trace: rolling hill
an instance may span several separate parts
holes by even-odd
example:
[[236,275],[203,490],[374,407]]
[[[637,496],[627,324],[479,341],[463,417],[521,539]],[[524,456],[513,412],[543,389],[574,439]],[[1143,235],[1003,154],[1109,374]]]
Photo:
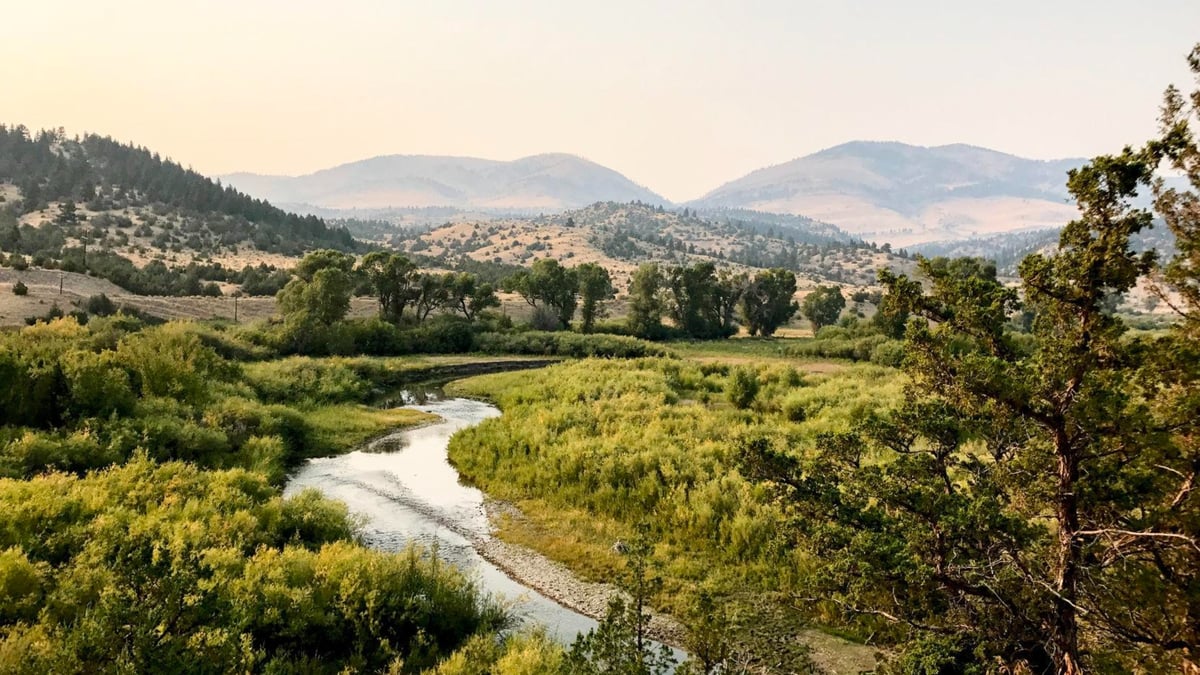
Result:
[[1026,159],[988,149],[959,144],[934,147],[923,147],[891,142],[854,142],[841,145],[775,166],[763,168],[719,187],[688,205],[699,207],[745,208],[776,213],[800,214],[834,224],[852,234],[876,242],[902,246],[923,242],[974,238],[996,233],[1057,227],[1077,215],[1065,189],[1066,171],[1085,163],[1081,158],[1044,161]]
[[636,184],[617,172],[585,159],[567,154],[541,154],[511,161],[499,161],[465,157],[402,155],[382,156],[346,164],[302,176],[270,176],[242,173],[221,176],[222,180],[248,193],[272,202],[330,209],[375,209],[391,207],[419,208],[452,206],[457,208],[539,212],[581,207],[599,201],[640,201],[656,204],[668,204],[667,200],[648,189]]
[[535,217],[449,222],[421,233],[405,232],[396,235],[387,243],[423,258],[429,264],[453,268],[482,264],[502,269],[528,265],[540,258],[552,257],[569,266],[587,262],[596,262],[613,272],[618,288],[624,288],[633,270],[642,263],[685,264],[712,262],[719,267],[746,270],[781,267],[798,273],[803,288],[827,281],[847,285],[872,285],[881,266],[909,272],[913,264],[907,257],[891,253],[888,249],[857,240],[831,226],[795,217],[782,217],[743,211],[706,212],[683,209],[676,211],[638,203],[603,202],[561,213]]

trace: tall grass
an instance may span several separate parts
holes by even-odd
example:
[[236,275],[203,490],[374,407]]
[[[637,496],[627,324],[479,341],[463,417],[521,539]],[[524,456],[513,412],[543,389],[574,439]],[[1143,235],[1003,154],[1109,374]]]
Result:
[[[855,366],[827,375],[803,375],[789,365],[731,369],[725,366],[666,359],[644,359],[622,363],[593,359],[550,367],[534,378],[512,373],[478,377],[458,384],[455,392],[495,400],[505,413],[453,437],[449,455],[463,476],[494,496],[520,503],[541,533],[549,554],[600,579],[617,573],[618,560],[606,553],[615,539],[629,535],[638,523],[647,523],[660,543],[657,559],[670,572],[663,603],[683,602],[688,590],[709,586],[764,589],[786,584],[798,556],[779,533],[789,514],[763,488],[742,478],[736,467],[740,445],[761,438],[803,454],[820,434],[847,430],[862,416],[881,412],[900,401],[902,375],[889,367]],[[746,388],[749,377],[758,393],[739,410],[726,395],[731,387]],[[537,545],[540,537],[521,532],[516,523],[509,529],[526,542]]]

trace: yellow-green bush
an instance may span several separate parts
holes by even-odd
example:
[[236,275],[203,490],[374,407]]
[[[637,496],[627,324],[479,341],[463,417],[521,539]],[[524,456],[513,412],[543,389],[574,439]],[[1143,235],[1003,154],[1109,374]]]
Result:
[[139,458],[122,467],[80,478],[55,473],[26,481],[0,480],[0,597],[0,672],[69,672],[141,669],[150,664],[164,672],[192,672],[198,663],[215,672],[303,669],[309,672],[376,671],[401,658],[413,673],[432,666],[478,632],[490,635],[505,624],[504,614],[458,573],[416,551],[389,555],[355,545],[346,509],[311,492],[284,501],[263,477],[246,471],[204,471],[178,463],[158,464]]

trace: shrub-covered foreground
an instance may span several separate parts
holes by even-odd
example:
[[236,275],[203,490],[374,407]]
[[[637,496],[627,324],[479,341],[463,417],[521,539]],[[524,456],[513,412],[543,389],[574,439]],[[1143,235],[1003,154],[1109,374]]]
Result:
[[[417,550],[393,555],[361,547],[345,507],[311,492],[283,500],[279,489],[287,468],[306,456],[345,450],[386,429],[422,421],[428,416],[409,410],[376,410],[359,401],[424,365],[374,359],[346,360],[355,366],[300,358],[291,364],[257,363],[249,370],[236,359],[256,356],[252,348],[212,328],[180,323],[147,328],[121,316],[94,320],[84,327],[69,317],[0,336],[0,604],[0,672],[389,672],[414,673],[440,667],[487,642],[498,662],[516,664],[490,673],[552,672],[562,651],[537,637],[498,638],[508,621],[504,610],[458,573]],[[543,651],[550,654],[543,670],[521,669],[541,662]],[[285,377],[301,383],[285,393]]]
[[414,551],[402,555],[373,552],[354,543],[345,507],[309,493],[285,501],[262,476],[243,470],[205,471],[179,463],[156,464],[143,456],[125,465],[81,478],[53,473],[28,481],[0,480],[0,508],[6,514],[0,532],[0,665],[4,672],[82,672],[86,671],[187,672],[380,670],[392,665],[414,671],[433,664],[477,633],[494,631],[505,623],[503,610],[481,597],[461,575]]

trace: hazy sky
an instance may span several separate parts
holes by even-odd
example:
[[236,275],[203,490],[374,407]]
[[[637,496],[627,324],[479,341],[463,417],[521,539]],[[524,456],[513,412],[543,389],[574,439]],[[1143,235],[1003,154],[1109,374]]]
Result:
[[102,133],[149,147],[207,174],[245,171],[297,174],[379,154],[453,154],[508,159],[544,152],[572,152],[600,162],[679,202],[752,170],[854,139],[898,140],[925,145],[965,142],[1038,158],[1093,155],[1143,140],[1153,129],[1160,93],[1168,82],[1188,84],[1184,56],[1200,35],[1200,0],[802,1],[689,2],[540,0],[334,1],[91,1],[15,0],[0,12],[0,122]]

